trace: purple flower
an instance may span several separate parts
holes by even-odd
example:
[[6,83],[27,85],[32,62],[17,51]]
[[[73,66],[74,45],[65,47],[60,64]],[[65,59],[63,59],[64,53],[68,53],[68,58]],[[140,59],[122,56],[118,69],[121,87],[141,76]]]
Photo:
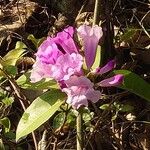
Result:
[[[37,53],[36,54],[36,61],[31,72],[31,82],[36,82],[41,80],[41,79],[49,77],[49,78],[53,78],[58,81],[67,80],[68,80],[71,75],[80,75],[82,74],[81,67],[82,69],[83,60],[82,56],[77,52],[77,53],[74,52],[78,50],[76,48],[75,50],[75,45],[73,40],[70,36],[70,33],[72,36],[73,32],[73,28],[69,27],[64,31],[58,34],[57,35],[57,39],[48,37],[41,45],[39,48]],[[62,52],[62,49],[60,51],[59,47],[64,48],[66,48],[67,49],[63,49],[64,52]],[[59,44],[57,42],[62,40]],[[61,38],[64,38],[64,44],[63,41],[63,39]],[[65,44],[66,41],[66,47],[64,46]],[[62,37],[59,36],[63,35],[62,36]],[[72,51],[73,53],[70,52]],[[66,52],[68,53],[63,53]],[[72,39],[72,43],[71,41]],[[68,46],[67,44],[68,42]]]
[[96,90],[93,89],[93,85],[94,85],[89,79],[83,76],[77,77],[79,76],[72,76],[69,78],[70,79],[63,82],[66,84],[66,88],[63,88],[62,91],[66,93],[68,96],[68,98],[66,102],[71,105],[74,109],[78,109],[81,106],[88,106],[88,100],[89,100],[95,103],[96,102],[98,101],[101,95],[100,91]]
[[121,84],[122,84],[123,80],[124,80],[124,76],[121,74],[117,74],[119,75],[116,75],[107,79],[103,80],[97,84],[100,85],[98,86],[104,87],[117,86]]
[[52,77],[56,80],[58,81],[67,80],[69,79],[71,75],[80,75],[82,74],[82,70],[81,70],[83,62],[83,59],[81,55],[79,54],[73,53],[70,55],[71,54],[66,54],[59,57],[54,65],[51,66]]
[[[124,80],[124,76],[120,74],[119,74],[117,75],[116,75],[107,79],[105,79],[98,83],[99,86],[104,87],[116,86],[120,85],[123,81]],[[110,71],[116,67],[116,61],[114,60],[112,60],[108,62],[105,66],[97,68],[91,72],[99,75],[101,75]]]
[[46,64],[39,61],[36,61],[34,65],[33,64],[33,69],[32,69],[30,77],[32,83],[33,81],[33,83],[36,82],[37,82],[44,78],[52,77],[51,76],[52,72],[51,71],[50,66]]
[[36,59],[42,62],[42,63],[49,64],[54,64],[56,62],[57,58],[63,54],[58,48],[56,44],[52,38],[48,37],[40,46],[38,49],[37,53],[34,55],[36,55]]
[[77,30],[77,31],[79,35],[82,39],[83,41],[83,45],[85,52],[85,58],[86,64],[88,69],[90,69],[94,62],[96,54],[96,49],[100,39],[101,38],[103,34],[102,32],[102,28],[96,25],[92,27],[88,26],[84,24],[85,25],[80,26]]
[[94,69],[96,70],[91,71],[96,74],[100,74],[101,75],[110,71],[116,67],[116,61],[114,60],[112,60],[108,62],[105,66]]
[[57,33],[57,35],[54,39],[54,42],[58,45],[62,47],[65,52],[70,54],[75,52],[76,54],[78,51],[78,50],[74,42],[73,37],[74,31],[73,27],[69,26],[70,27],[66,28],[61,32]]

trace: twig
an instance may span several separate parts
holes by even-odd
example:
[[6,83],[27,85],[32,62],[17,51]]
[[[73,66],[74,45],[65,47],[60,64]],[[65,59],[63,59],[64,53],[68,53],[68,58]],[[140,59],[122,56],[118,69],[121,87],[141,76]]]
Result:
[[96,0],[95,3],[94,14],[93,25],[94,25],[98,24],[99,20],[100,10],[100,0]]
[[81,112],[79,112],[77,117],[76,120],[76,124],[77,138],[77,150],[83,150],[83,145],[82,132],[82,116]]
[[142,18],[140,22],[142,23],[145,18],[150,12],[150,9]]
[[145,33],[150,39],[150,35],[147,31],[143,25],[136,16],[137,15],[133,14],[135,18]]
[[42,137],[42,138],[38,144],[38,149],[41,150],[46,150],[46,142],[47,144],[46,139],[47,130],[44,130]]

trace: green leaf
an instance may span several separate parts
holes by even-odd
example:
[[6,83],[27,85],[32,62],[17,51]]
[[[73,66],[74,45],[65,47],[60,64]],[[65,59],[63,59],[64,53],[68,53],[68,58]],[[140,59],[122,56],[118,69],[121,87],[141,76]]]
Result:
[[64,123],[65,119],[65,114],[66,113],[62,112],[60,113],[54,118],[53,123],[53,128],[56,129],[60,128]]
[[30,73],[25,73],[27,74],[24,74],[17,79],[16,81],[19,86],[24,89],[39,90],[48,89],[52,88],[59,89],[59,85],[58,84],[55,80],[49,79],[44,79],[40,81],[35,83],[31,83],[30,78]]
[[36,39],[33,34],[30,34],[27,39],[32,41],[32,43],[36,46],[34,47],[38,48],[45,38],[44,37],[40,39]]
[[109,108],[110,104],[104,104],[99,107],[100,109],[105,110]]
[[94,70],[95,69],[99,67],[101,59],[101,46],[99,44],[96,51],[96,57],[94,63],[91,68]]
[[5,133],[9,132],[11,124],[9,119],[7,117],[3,117],[5,118],[0,119],[0,124],[3,125],[4,129],[5,129]]
[[120,38],[120,42],[126,41],[124,42],[126,42],[131,40],[134,36],[137,31],[136,29],[131,28],[127,28],[124,33],[125,34],[120,35],[119,38]]
[[4,68],[5,70],[9,75],[16,76],[17,72],[18,71],[16,66],[9,65]]
[[2,66],[6,66],[10,65],[15,66],[18,59],[22,56],[25,51],[26,46],[21,42],[19,40],[16,44],[16,48],[10,51],[2,58],[1,62]]
[[22,137],[30,133],[36,129],[45,122],[57,111],[64,101],[64,99],[66,95],[59,90],[54,89],[45,93],[41,96],[35,99],[31,104],[25,111],[20,121],[19,122],[16,133],[16,140],[17,140]]
[[8,97],[6,95],[2,101],[6,106],[10,106],[14,101],[14,98],[12,97]]
[[7,139],[11,140],[15,140],[16,136],[16,135],[12,130],[4,134]]
[[76,123],[76,117],[72,111],[70,111],[67,116],[67,118],[66,123],[70,125],[69,126],[75,127]]
[[23,42],[19,41],[17,41],[16,44],[15,49],[26,49],[27,47]]
[[118,111],[125,112],[130,112],[134,110],[134,107],[130,105],[126,104],[122,104],[120,107],[120,110]]
[[126,70],[114,70],[116,71],[112,71],[116,74],[123,74],[125,78],[123,84],[120,86],[119,87],[123,89],[127,90],[143,98],[148,101],[150,101],[150,84],[148,83],[144,80],[138,75],[130,71]]

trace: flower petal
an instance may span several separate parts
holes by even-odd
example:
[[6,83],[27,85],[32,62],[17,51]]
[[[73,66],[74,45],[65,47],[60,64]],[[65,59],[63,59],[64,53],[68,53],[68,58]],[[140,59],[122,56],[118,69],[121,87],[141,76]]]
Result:
[[75,44],[73,37],[74,31],[73,27],[69,26],[69,27],[65,29],[61,32],[57,33],[57,35],[54,39],[54,42],[60,46],[62,47],[65,52],[70,54],[73,53],[78,53],[78,50]]
[[124,76],[120,74],[116,75],[110,78],[103,80],[97,84],[100,85],[98,86],[105,87],[116,86],[120,85],[123,81],[124,80]]
[[54,42],[52,38],[48,37],[40,46],[38,49],[38,53],[37,51],[36,56],[37,56],[36,59],[41,61],[43,63],[50,64],[54,64],[59,56],[63,54],[62,53],[58,48],[56,44]]
[[31,82],[34,82],[32,83],[40,81],[41,79],[51,77],[52,73],[50,67],[51,69],[50,65],[45,64],[39,61],[35,61],[37,62],[33,65],[33,69],[31,71],[31,77],[30,75]]
[[102,67],[97,68],[91,72],[98,74],[102,74],[106,73],[110,71],[116,67],[116,61],[114,60],[110,60],[112,61],[109,61],[106,65],[101,68]]
[[84,24],[85,25],[80,26],[77,30],[77,31],[79,35],[82,39],[83,41],[83,45],[85,52],[85,58],[86,64],[88,68],[89,69],[90,69],[94,62],[96,54],[96,50],[99,40],[102,36],[103,32],[102,34],[102,28],[96,25],[92,27],[88,26]]
[[100,99],[101,93],[100,91],[92,89],[89,89],[86,94],[87,99],[91,100],[94,104],[95,103]]
[[65,81],[65,82],[67,86],[68,87],[77,86],[81,85],[79,86],[85,86],[83,87],[88,86],[86,87],[91,88],[95,85],[87,78],[82,76],[78,77],[76,76],[72,76],[70,80]]
[[79,76],[81,77],[75,76],[71,76],[69,79],[69,80],[63,82],[66,84],[66,87],[61,90],[66,93],[68,96],[68,98],[66,102],[71,105],[72,105],[73,108],[77,109],[81,106],[88,106],[88,100],[89,100],[95,103],[96,102],[99,100],[101,94],[100,91],[97,91],[93,89],[93,85],[94,85],[89,79],[84,76]]
[[73,53],[70,55],[71,54],[66,54],[61,56],[57,59],[56,64],[53,65],[51,69],[53,73],[53,78],[57,80],[57,81],[66,80],[67,80],[71,77],[69,76],[80,74],[80,76],[82,72],[81,72],[83,61],[83,59],[81,55],[79,54]]

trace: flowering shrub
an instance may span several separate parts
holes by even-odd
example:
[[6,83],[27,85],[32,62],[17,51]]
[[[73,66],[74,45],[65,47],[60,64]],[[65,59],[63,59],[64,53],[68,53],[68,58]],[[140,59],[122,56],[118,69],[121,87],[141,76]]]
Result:
[[[27,72],[19,77],[14,83],[12,87],[16,90],[19,86],[24,89],[38,91],[40,96],[35,96],[36,98],[25,110],[21,118],[17,127],[16,136],[16,140],[21,138],[32,132],[39,127],[50,118],[53,119],[53,128],[62,128],[66,124],[71,125],[74,119],[68,119],[72,117],[72,112],[76,118],[77,116],[76,122],[76,127],[80,127],[80,115],[86,124],[88,120],[88,127],[92,127],[91,120],[94,112],[89,112],[91,111],[88,107],[88,102],[96,103],[100,99],[102,99],[102,93],[101,89],[104,87],[116,86],[134,93],[139,96],[149,101],[150,97],[149,90],[150,85],[138,76],[130,71],[126,70],[112,70],[116,67],[116,63],[115,59],[110,61],[103,66],[99,66],[99,62],[96,55],[98,51],[97,47],[102,36],[102,29],[97,26],[89,27],[91,26],[81,25],[77,30],[72,27],[68,27],[61,32],[57,33],[56,37],[49,37],[40,45],[36,54],[36,60],[31,71],[31,74]],[[14,68],[17,60],[24,52],[26,47],[22,43],[18,49],[10,51],[1,61],[0,68],[5,78],[7,75],[7,73],[15,77],[16,72],[14,72]],[[83,42],[83,46],[84,52],[79,48],[73,38],[76,32]],[[105,109],[110,104],[104,104],[103,108],[98,105],[96,109]],[[12,79],[8,75],[8,79],[12,85]],[[58,115],[51,118],[56,112],[58,112]],[[18,95],[21,100],[23,99]],[[78,133],[81,131],[77,131],[77,135]],[[16,89],[15,84],[17,87]],[[39,93],[44,92],[41,94]]]
[[[72,105],[73,108],[77,109],[81,106],[88,106],[88,100],[89,100],[95,103],[100,99],[101,93],[100,91],[94,89],[94,83],[91,82],[83,72],[82,68],[84,57],[85,57],[86,64],[89,71],[93,64],[95,59],[96,52],[97,46],[102,35],[102,31],[101,27],[97,26],[98,25],[92,27],[85,25],[81,25],[77,30],[77,32],[83,41],[84,52],[84,56],[82,56],[73,39],[74,30],[73,27],[69,27],[58,33],[56,37],[53,38],[49,37],[42,43],[38,50],[36,54],[36,61],[31,72],[31,82],[36,82],[44,78],[52,78],[56,80],[60,85],[62,92],[65,92],[68,96],[67,103]],[[118,75],[104,80],[96,84],[103,87],[116,86],[123,82],[123,75]],[[112,70],[116,65],[115,60],[111,60],[113,61],[108,62],[104,67],[100,68],[98,67],[90,72],[100,75]]]

